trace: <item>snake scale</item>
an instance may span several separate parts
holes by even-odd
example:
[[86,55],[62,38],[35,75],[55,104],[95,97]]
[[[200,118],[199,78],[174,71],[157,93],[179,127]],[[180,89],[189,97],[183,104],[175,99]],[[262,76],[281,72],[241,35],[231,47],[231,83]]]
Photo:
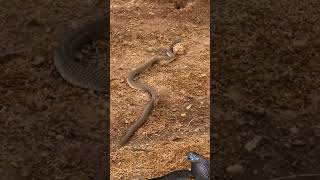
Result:
[[99,39],[101,35],[107,32],[107,18],[104,16],[100,16],[93,21],[89,22],[77,29],[67,32],[60,37],[57,45],[54,50],[54,64],[62,77],[68,82],[72,84],[80,87],[94,90],[104,92],[107,88],[107,74],[108,72],[100,70],[100,71],[93,67],[86,67],[82,65],[75,61],[75,56],[76,52],[80,49],[81,45]]
[[148,68],[157,63],[163,60],[167,63],[171,62],[175,59],[176,55],[173,51],[173,49],[174,45],[180,42],[181,42],[181,38],[176,38],[176,40],[171,44],[170,48],[165,50],[165,55],[155,57],[140,66],[129,73],[127,80],[127,82],[129,86],[135,89],[141,90],[149,93],[151,97],[150,101],[145,105],[145,107],[135,123],[130,127],[125,135],[120,142],[119,146],[121,147],[121,146],[125,145],[130,138],[134,134],[136,130],[144,124],[148,117],[152,109],[158,101],[159,98],[157,92],[151,87],[145,84],[139,82],[135,80],[141,73],[145,72]]
[[192,151],[191,151],[187,153],[187,159],[191,164],[191,171],[187,170],[186,169],[173,171],[163,176],[149,179],[147,180],[189,180],[193,178],[196,180],[208,180],[210,179],[209,175],[210,167],[210,162],[203,156],[202,155]]

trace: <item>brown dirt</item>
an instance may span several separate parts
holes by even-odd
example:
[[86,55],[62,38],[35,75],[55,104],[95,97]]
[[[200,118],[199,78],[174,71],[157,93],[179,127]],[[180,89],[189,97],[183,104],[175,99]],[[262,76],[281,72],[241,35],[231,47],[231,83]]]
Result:
[[[112,0],[111,5],[111,58],[110,62],[111,76],[111,96],[110,100],[111,128],[111,179],[133,179],[148,178],[165,174],[171,171],[185,168],[189,169],[190,165],[186,160],[186,153],[193,149],[209,158],[209,100],[210,90],[209,86],[210,74],[209,46],[210,38],[209,11],[209,1],[203,1],[145,1],[141,0],[129,1]],[[141,112],[149,98],[147,94],[129,87],[126,82],[127,75],[132,69],[145,62],[154,56],[151,52],[155,49],[168,46],[176,36],[182,36],[186,50],[186,54],[178,56],[176,60],[167,65],[155,65],[140,77],[140,80],[154,87],[160,95],[160,100],[144,126],[138,130],[126,146],[119,149],[116,145]]]
[[[268,179],[272,177],[287,176],[291,174],[320,173],[320,144],[319,99],[320,95],[319,46],[320,39],[319,34],[320,24],[319,13],[320,3],[316,0],[305,0],[257,1],[253,0],[245,1],[232,0],[228,1],[215,1],[216,17],[214,23],[216,30],[213,39],[216,43],[217,52],[214,57],[218,65],[211,70],[217,71],[216,78],[218,82],[217,97],[213,102],[217,107],[212,132],[216,134],[213,140],[218,151],[210,158],[215,160],[214,167],[216,179],[237,179],[249,180]],[[242,170],[238,168],[237,172],[230,173],[230,167],[242,166]],[[254,143],[253,139],[260,139],[259,143]],[[298,180],[313,178],[294,178]]]
[[[252,0],[246,1],[215,1],[219,12],[216,20],[217,31],[215,40],[218,46],[217,57],[218,61],[217,78],[219,96],[214,124],[213,135],[217,150],[211,158],[214,162],[213,167],[216,179],[266,179],[271,177],[302,173],[315,173],[320,171],[319,84],[319,11],[320,5],[318,0],[270,1],[263,3]],[[208,1],[187,1],[162,0],[154,1],[117,1],[111,1],[111,139],[112,154],[111,161],[111,173],[113,179],[130,179],[163,175],[170,171],[189,167],[184,154],[191,149],[209,157],[209,31]],[[15,0],[0,2],[0,150],[0,179],[16,180],[45,179],[59,180],[79,179],[83,180],[96,179],[101,170],[100,166],[105,145],[105,133],[103,95],[70,85],[61,78],[53,66],[52,53],[55,37],[70,27],[75,27],[95,17],[98,12],[102,12],[101,2],[83,1],[76,3],[64,0],[46,1],[22,1]],[[158,89],[161,99],[148,121],[134,136],[125,148],[117,149],[115,145],[140,113],[148,98],[146,94],[129,88],[125,81],[128,72],[153,56],[149,51],[161,47],[167,47],[176,35],[182,36],[188,52],[178,57],[175,61],[166,66],[156,65],[143,75],[140,79]],[[82,54],[91,59],[103,60],[102,44],[87,45]],[[231,173],[226,170],[236,164],[243,169],[237,173]],[[262,137],[258,143],[252,143],[258,137]],[[251,151],[246,150],[251,143]]]
[[[68,28],[80,25],[87,21],[103,10],[97,2],[84,1],[75,3],[71,1],[14,1],[1,1],[0,10],[0,37],[1,41],[0,48],[0,90],[1,94],[0,103],[0,179],[15,180],[28,180],[35,179],[39,180],[78,179],[84,180],[95,179],[101,171],[100,164],[103,159],[103,150],[106,145],[104,116],[103,95],[73,86],[64,81],[57,72],[53,64],[53,47],[55,38]],[[105,57],[97,56],[93,46],[103,49],[101,44],[95,44],[82,53],[85,58],[96,59],[103,61]]]

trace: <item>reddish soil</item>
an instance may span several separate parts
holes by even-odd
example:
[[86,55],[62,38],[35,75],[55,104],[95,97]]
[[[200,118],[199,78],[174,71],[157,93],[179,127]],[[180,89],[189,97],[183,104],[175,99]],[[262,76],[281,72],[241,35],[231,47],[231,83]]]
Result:
[[[190,1],[186,2],[168,1],[145,1],[141,0],[129,1],[112,0],[111,5],[111,58],[110,62],[111,76],[111,96],[110,100],[111,122],[111,179],[143,179],[163,175],[171,171],[185,168],[189,170],[190,166],[186,159],[186,152],[193,150],[209,157],[209,122],[210,70],[209,45],[210,41],[209,6],[208,1]],[[168,47],[176,36],[181,36],[187,53],[177,56],[176,60],[166,65],[157,64],[151,67],[150,70],[140,76],[140,81],[148,84],[155,88],[160,95],[160,100],[149,117],[148,121],[137,131],[127,145],[121,149],[116,146],[131,124],[137,119],[149,98],[148,94],[129,87],[126,81],[127,76],[130,71],[153,57],[154,50],[164,47]]]

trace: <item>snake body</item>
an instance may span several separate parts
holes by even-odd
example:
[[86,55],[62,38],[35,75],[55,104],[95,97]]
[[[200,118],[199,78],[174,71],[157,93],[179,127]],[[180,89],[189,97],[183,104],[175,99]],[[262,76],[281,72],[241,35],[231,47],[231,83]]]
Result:
[[156,177],[148,180],[190,180],[193,176],[191,172],[192,171],[186,170],[178,170],[171,172],[163,176],[159,177]]
[[177,38],[166,52],[166,55],[164,56],[155,57],[150,60],[146,63],[142,65],[130,72],[127,79],[127,84],[128,82],[129,86],[135,89],[141,90],[149,93],[151,97],[150,101],[145,105],[145,107],[135,123],[130,127],[125,135],[120,142],[120,147],[126,144],[129,139],[130,139],[137,129],[143,125],[147,119],[152,109],[158,101],[159,98],[157,92],[151,87],[145,84],[135,81],[135,78],[145,71],[154,64],[160,62],[158,61],[164,60],[168,63],[174,60],[175,58],[175,54],[173,53],[173,49],[174,45],[182,41],[181,40],[180,38]]
[[188,153],[187,158],[190,163],[191,163],[191,172],[195,178],[195,180],[209,180],[209,161],[207,160],[201,155],[195,152],[192,152],[192,151]]
[[169,173],[163,176],[149,179],[150,180],[189,180],[192,178],[194,178],[196,180],[208,180],[210,179],[209,174],[209,166],[210,168],[209,162],[205,157],[200,154],[199,154],[195,152],[191,151],[187,153],[187,159],[191,164],[191,171],[187,170],[176,170]]
[[83,66],[75,61],[75,53],[80,49],[81,45],[98,39],[102,36],[101,35],[107,32],[107,19],[105,16],[101,16],[94,21],[91,21],[79,28],[66,33],[60,38],[58,44],[54,50],[54,64],[62,77],[68,82],[72,84],[80,87],[94,90],[99,91],[105,91],[107,82],[107,72],[97,70],[96,68]]

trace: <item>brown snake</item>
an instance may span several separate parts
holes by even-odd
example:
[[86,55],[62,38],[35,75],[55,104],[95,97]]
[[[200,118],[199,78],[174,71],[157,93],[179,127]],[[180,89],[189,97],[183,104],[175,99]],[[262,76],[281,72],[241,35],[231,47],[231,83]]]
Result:
[[154,64],[160,62],[161,60],[165,60],[167,64],[171,62],[175,59],[176,55],[173,51],[173,49],[174,45],[180,42],[181,42],[181,38],[177,38],[171,45],[169,49],[166,50],[165,56],[155,57],[150,60],[149,61],[130,72],[127,79],[127,84],[128,82],[129,86],[135,89],[141,90],[149,93],[151,97],[150,101],[145,105],[145,107],[135,123],[130,127],[125,135],[120,142],[120,147],[126,144],[130,138],[136,131],[139,128],[144,124],[148,117],[152,109],[157,103],[159,99],[157,92],[151,87],[145,84],[139,82],[135,80],[135,78],[145,71]]

